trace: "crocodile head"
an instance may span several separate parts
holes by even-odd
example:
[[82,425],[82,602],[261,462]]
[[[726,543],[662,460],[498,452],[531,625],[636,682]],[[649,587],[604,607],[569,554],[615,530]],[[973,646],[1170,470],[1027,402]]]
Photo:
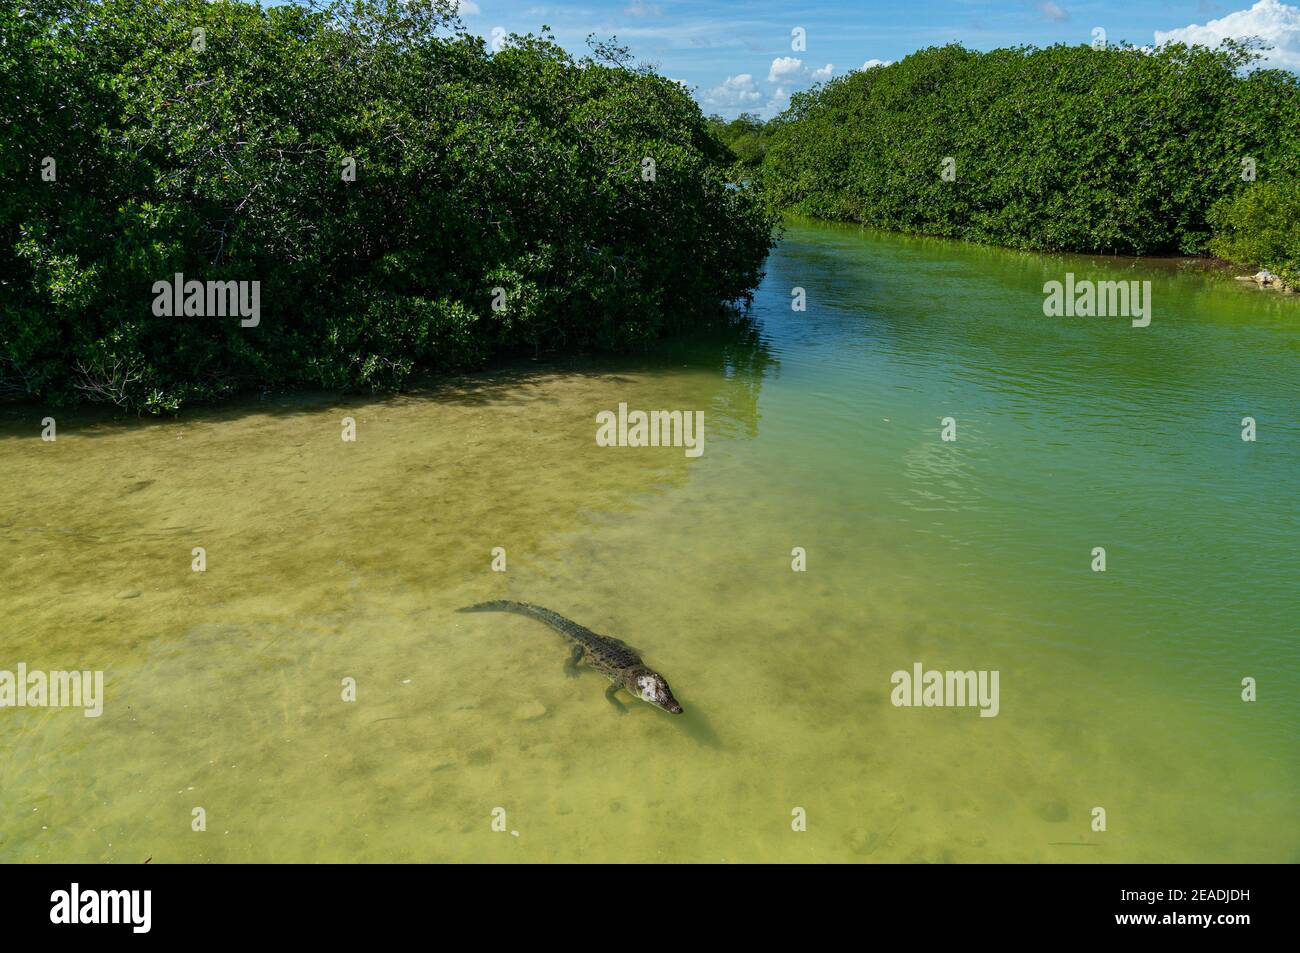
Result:
[[673,714],[683,713],[683,708],[674,697],[666,680],[657,673],[649,669],[643,669],[632,678],[629,687],[631,691],[643,700]]

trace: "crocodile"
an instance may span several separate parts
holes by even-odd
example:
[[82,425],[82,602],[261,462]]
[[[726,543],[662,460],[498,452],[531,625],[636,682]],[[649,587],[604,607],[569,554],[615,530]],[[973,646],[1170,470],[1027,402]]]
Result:
[[598,634],[548,609],[536,605],[506,600],[497,600],[464,607],[457,612],[509,612],[526,616],[548,625],[573,643],[571,655],[565,666],[566,674],[577,676],[577,665],[584,660],[595,670],[609,678],[610,683],[605,692],[606,698],[619,709],[626,711],[615,695],[621,688],[633,695],[674,715],[684,711],[673,695],[666,680],[659,674],[645,665],[637,651],[618,639]]

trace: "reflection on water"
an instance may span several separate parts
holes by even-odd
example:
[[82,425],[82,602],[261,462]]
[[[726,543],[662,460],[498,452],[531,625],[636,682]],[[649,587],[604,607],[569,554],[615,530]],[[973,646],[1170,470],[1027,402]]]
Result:
[[[57,443],[39,441],[40,408],[13,409],[0,432],[0,482],[18,489],[0,523],[7,626],[0,668],[104,669],[107,699],[102,718],[49,709],[0,710],[0,861],[301,860],[1292,861],[1300,850],[1293,814],[1300,665],[1294,645],[1298,432],[1293,418],[1300,304],[1253,293],[1219,274],[1162,263],[1038,256],[796,223],[773,255],[749,325],[703,333],[638,359],[519,365],[390,400],[281,399],[188,413],[179,421],[125,423],[60,413]],[[563,640],[531,619],[453,611],[494,597],[536,602],[640,648],[687,709],[676,718],[637,702],[618,715],[594,672],[565,679]],[[1043,318],[1041,284],[1067,272],[1153,281],[1153,324]],[[918,662],[929,668],[1001,671],[1000,714],[892,707],[890,674]],[[595,446],[595,414],[618,407],[705,410],[705,453]],[[1239,701],[1242,677],[1259,679],[1260,701]],[[1242,443],[1239,420],[1257,417],[1260,441]],[[1093,546],[1107,547],[1107,573],[1088,570]],[[938,440],[943,416],[957,419],[958,441]],[[807,289],[808,312],[789,310],[794,286]],[[340,440],[342,417],[357,419],[357,442]],[[194,546],[206,548],[207,572],[190,571]],[[807,572],[790,571],[793,548],[807,550]],[[493,547],[506,549],[507,572],[491,572]],[[807,810],[807,832],[791,830],[793,808]],[[1106,808],[1107,831],[1090,829],[1096,806]],[[191,831],[194,807],[206,811],[207,831]],[[343,679],[356,679],[356,702],[342,701]],[[491,830],[496,807],[506,810],[506,832]]]

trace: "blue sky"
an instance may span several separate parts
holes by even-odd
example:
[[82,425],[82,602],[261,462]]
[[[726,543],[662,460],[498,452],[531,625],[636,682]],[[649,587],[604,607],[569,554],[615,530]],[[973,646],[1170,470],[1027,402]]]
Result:
[[[815,3],[762,0],[584,0],[571,3],[551,3],[534,0],[462,0],[462,18],[471,31],[490,38],[494,27],[509,32],[536,32],[548,24],[561,44],[574,52],[585,52],[586,35],[615,36],[639,59],[655,64],[662,73],[689,86],[706,111],[730,117],[747,110],[767,117],[781,110],[789,94],[829,75],[842,75],[871,61],[893,61],[919,48],[956,41],[976,50],[1017,44],[1088,43],[1096,26],[1105,29],[1108,40],[1150,45],[1160,33],[1168,38],[1212,40],[1224,35],[1261,35],[1278,46],[1273,65],[1300,68],[1300,8],[1275,0],[883,0],[825,0]],[[798,26],[806,31],[806,51],[791,50],[791,31]]]

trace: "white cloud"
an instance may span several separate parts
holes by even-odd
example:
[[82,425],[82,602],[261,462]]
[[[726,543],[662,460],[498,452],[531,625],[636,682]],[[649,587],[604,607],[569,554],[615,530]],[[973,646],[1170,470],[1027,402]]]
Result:
[[778,114],[788,106],[793,92],[830,79],[834,73],[834,66],[830,62],[819,68],[812,68],[796,57],[777,57],[772,61],[766,81],[774,87],[766,94],[761,90],[753,75],[745,74],[730,77],[721,85],[709,90],[700,97],[702,104],[716,108],[748,109],[762,102],[760,113],[769,117]]
[[772,61],[768,76],[768,82],[778,82],[785,78],[797,76],[803,72],[804,68],[801,58],[791,57],[778,57]]
[[748,106],[758,102],[763,98],[757,87],[754,78],[751,74],[740,74],[727,78],[721,85],[707,91],[702,98],[706,105],[725,108],[732,108]]
[[893,61],[876,59],[872,58],[865,61],[860,70],[864,71],[869,69],[891,65]]
[[1254,6],[1208,22],[1204,25],[1196,24],[1168,31],[1155,31],[1155,42],[1160,45],[1171,42],[1193,43],[1213,47],[1226,38],[1243,39],[1257,36],[1275,48],[1264,55],[1268,66],[1300,71],[1300,8],[1284,4],[1276,0],[1259,0]]
[[820,68],[812,69],[804,65],[801,59],[794,57],[778,57],[772,61],[767,79],[772,83],[798,83],[802,81],[820,82],[830,78],[833,73],[833,65],[829,63]]
[[480,14],[481,10],[478,4],[472,0],[452,0],[453,6],[457,14],[461,16],[474,16]]
[[1062,22],[1069,19],[1069,13],[1052,0],[1040,0],[1037,6],[1040,11],[1046,18],[1055,22]]
[[835,67],[830,63],[815,68],[804,63],[800,58],[783,56],[772,60],[767,76],[767,83],[772,84],[771,90],[765,94],[751,73],[728,77],[724,83],[709,90],[700,97],[702,104],[715,108],[730,109],[748,109],[762,102],[761,113],[768,116],[776,115],[788,106],[793,92],[832,78]]

